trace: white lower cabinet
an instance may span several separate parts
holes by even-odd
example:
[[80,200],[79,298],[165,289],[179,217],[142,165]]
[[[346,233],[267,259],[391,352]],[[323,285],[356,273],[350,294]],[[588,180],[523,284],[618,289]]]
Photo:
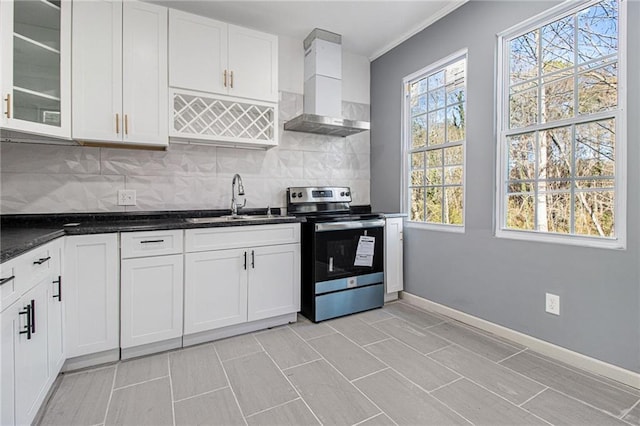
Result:
[[119,268],[118,233],[70,236],[66,237],[65,250],[65,284],[64,297],[66,308],[65,322],[67,359],[119,348]]
[[183,276],[183,254],[176,255],[129,259],[123,259],[121,266],[121,348],[127,348],[162,341],[182,336]]
[[385,268],[385,285],[386,293],[398,292],[403,290],[403,217],[393,217],[391,218],[386,218],[385,231]]
[[62,268],[64,245],[62,238],[52,245],[53,261],[51,276],[47,283],[47,295],[48,307],[47,316],[48,338],[49,374],[54,377],[60,372],[64,363],[66,355],[64,341],[65,336],[64,329],[64,317],[65,313],[63,293],[64,293],[64,281]]
[[[185,317],[184,331],[185,335],[297,312],[300,307],[300,232],[298,223],[287,224],[247,226],[234,229],[229,227],[187,230],[185,234],[185,244],[187,252],[185,256]],[[248,247],[241,245],[250,240],[254,244]]]
[[232,249],[194,253],[187,253],[185,257],[185,319],[184,330],[185,334],[189,334],[241,323],[247,321],[247,271],[245,266],[247,250],[243,249]]
[[300,307],[300,244],[276,245],[251,249],[251,259],[248,277],[248,320],[253,321],[299,311]]

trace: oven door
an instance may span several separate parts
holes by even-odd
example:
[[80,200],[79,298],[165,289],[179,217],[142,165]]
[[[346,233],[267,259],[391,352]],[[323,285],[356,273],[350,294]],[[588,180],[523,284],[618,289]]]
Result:
[[384,219],[379,219],[319,223],[315,223],[315,283],[338,280],[343,278],[374,274],[382,275],[383,271],[384,235]]

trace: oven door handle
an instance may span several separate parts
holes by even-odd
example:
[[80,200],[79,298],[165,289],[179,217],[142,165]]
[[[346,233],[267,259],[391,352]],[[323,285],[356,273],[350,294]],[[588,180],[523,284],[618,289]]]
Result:
[[322,232],[338,230],[359,229],[365,228],[384,227],[385,223],[385,219],[370,219],[368,220],[359,220],[339,222],[333,222],[319,223],[315,224],[315,232]]

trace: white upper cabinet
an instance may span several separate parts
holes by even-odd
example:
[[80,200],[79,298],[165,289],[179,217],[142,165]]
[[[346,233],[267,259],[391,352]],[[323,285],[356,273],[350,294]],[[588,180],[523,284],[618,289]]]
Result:
[[3,0],[0,4],[0,36],[1,40],[0,63],[2,101],[0,127],[12,130],[61,138],[70,138],[71,134],[70,100],[71,92],[70,78],[71,54],[71,3],[67,1],[58,2],[49,0],[29,1]]
[[155,146],[166,146],[168,142],[167,19],[168,10],[164,7],[133,1],[116,1],[89,0],[74,2],[73,17],[73,56],[72,65],[73,107],[73,138],[80,141],[108,142]]
[[270,102],[277,102],[278,94],[278,49],[277,36],[239,27],[210,19],[170,9],[169,18],[169,83],[171,87],[226,95]]

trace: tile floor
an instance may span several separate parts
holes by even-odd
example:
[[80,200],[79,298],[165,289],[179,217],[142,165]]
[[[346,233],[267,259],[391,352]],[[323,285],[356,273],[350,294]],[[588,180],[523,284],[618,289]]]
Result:
[[59,386],[50,399],[41,419],[41,425],[364,425],[443,425],[456,424],[507,425],[640,425],[640,391],[554,361],[511,342],[469,327],[445,317],[420,310],[402,302],[396,302],[379,309],[315,325],[301,317],[298,323],[201,345],[64,375]]

